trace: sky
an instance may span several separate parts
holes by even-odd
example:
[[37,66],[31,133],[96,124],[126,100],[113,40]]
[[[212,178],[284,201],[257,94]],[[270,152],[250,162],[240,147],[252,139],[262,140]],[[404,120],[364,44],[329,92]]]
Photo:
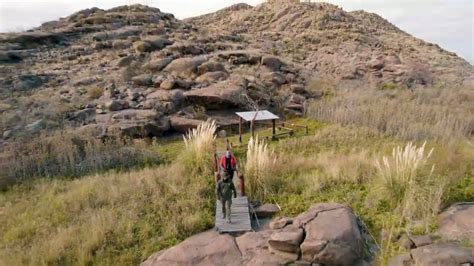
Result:
[[[329,2],[341,6],[345,11],[362,10],[379,14],[401,29],[417,37],[439,45],[445,49],[456,53],[474,65],[474,0],[325,0]],[[139,3],[157,7],[165,12],[173,13],[176,17],[180,19],[212,12],[235,3],[244,2],[253,5],[260,4],[264,0],[0,0],[0,32],[20,31],[38,26],[43,22],[58,19],[84,8],[97,7],[106,9],[114,6]]]

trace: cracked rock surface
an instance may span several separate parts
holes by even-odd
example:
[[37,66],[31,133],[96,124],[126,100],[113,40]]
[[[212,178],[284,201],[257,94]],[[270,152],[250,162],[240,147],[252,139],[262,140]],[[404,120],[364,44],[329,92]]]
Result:
[[361,265],[363,261],[362,250],[362,239],[355,215],[350,208],[340,204],[322,203],[313,206],[306,212],[295,218],[295,224],[284,223],[283,227],[274,230],[269,228],[258,232],[249,232],[237,237],[226,235],[220,235],[216,232],[209,231],[196,235],[169,249],[153,254],[141,265],[274,265],[281,265],[295,263],[303,265],[319,264],[328,265]]

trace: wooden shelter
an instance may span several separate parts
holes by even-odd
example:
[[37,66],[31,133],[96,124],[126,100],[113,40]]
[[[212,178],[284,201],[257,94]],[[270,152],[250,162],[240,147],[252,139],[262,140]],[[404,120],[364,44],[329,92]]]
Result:
[[276,136],[276,120],[280,118],[276,115],[266,110],[262,110],[264,111],[256,111],[240,112],[236,112],[237,116],[239,116],[239,142],[242,142],[242,132],[244,120],[246,122],[250,122],[251,132],[251,133],[254,138],[255,127],[254,125],[256,121],[272,121],[272,136]]

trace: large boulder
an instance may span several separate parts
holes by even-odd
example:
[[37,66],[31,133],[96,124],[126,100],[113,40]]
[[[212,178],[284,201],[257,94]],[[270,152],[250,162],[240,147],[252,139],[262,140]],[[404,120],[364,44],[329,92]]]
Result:
[[193,78],[197,76],[197,71],[199,66],[208,60],[205,56],[197,56],[199,57],[185,58],[179,58],[174,60],[170,63],[168,64],[164,70],[176,76],[187,79],[188,78]]
[[161,136],[165,131],[169,130],[170,126],[169,120],[167,117],[163,117],[159,120],[139,121],[132,120],[122,121],[117,124],[117,125],[120,130],[124,136],[135,138],[152,137]]
[[193,43],[189,42],[185,42],[181,43],[176,43],[168,48],[171,52],[178,53],[181,55],[199,55],[204,53],[205,52],[204,50]]
[[111,111],[119,111],[128,108],[128,102],[121,100],[111,100],[107,102],[106,102],[104,106],[107,109]]
[[165,116],[161,113],[153,110],[145,110],[127,109],[120,111],[103,115],[96,115],[96,120],[97,124],[107,126],[110,131],[119,130],[122,135],[137,138],[159,136],[164,132],[170,129],[170,123],[169,118]]
[[411,265],[411,257],[410,253],[404,253],[393,257],[388,260],[387,265],[390,266],[407,266]]
[[184,93],[187,102],[191,104],[195,104],[203,106],[210,110],[215,109],[238,107],[241,102],[244,90],[241,86],[230,83],[223,82],[219,83],[213,84],[205,88],[191,90]]
[[143,66],[145,68],[143,69],[149,70],[154,72],[156,71],[160,71],[166,67],[173,59],[169,57],[165,58],[163,58],[152,60]]
[[268,85],[273,85],[271,84],[277,85],[281,85],[286,83],[286,77],[282,74],[279,72],[270,72],[266,73],[261,74],[261,78],[264,83]]
[[150,86],[153,84],[152,79],[152,75],[146,74],[141,74],[143,75],[139,75],[132,78],[133,83],[138,86]]
[[439,228],[438,233],[444,238],[450,240],[461,240],[474,241],[474,203],[466,203],[464,204],[457,204],[452,206],[445,211],[440,214],[438,218],[439,222]]
[[172,41],[162,37],[153,36],[148,38],[141,41],[138,41],[133,44],[133,46],[136,52],[141,53],[146,53],[151,52],[165,48],[167,46],[172,44]]
[[[355,216],[350,209],[338,204],[316,204],[306,213],[301,214],[299,224],[304,226],[298,227],[292,225],[283,227],[283,229],[265,229],[255,232],[249,232],[235,238],[230,235],[220,235],[212,230],[196,235],[173,247],[159,252],[152,255],[141,265],[247,265],[251,266],[256,265],[362,265],[361,256],[362,251],[360,235],[357,225]],[[305,257],[305,250],[308,251],[308,247],[319,250],[317,256]],[[283,224],[290,223],[289,218],[285,218]],[[313,216],[308,220],[308,216]]]
[[277,57],[269,55],[265,55],[267,56],[262,56],[261,60],[261,64],[265,66],[269,69],[273,71],[280,71],[281,67],[285,65],[281,59]]
[[300,251],[300,245],[303,241],[304,237],[304,232],[302,228],[292,227],[294,226],[288,226],[283,229],[275,231],[271,236],[269,240],[268,239],[268,244],[272,249],[287,252],[298,254]]
[[227,79],[229,75],[225,72],[219,71],[215,71],[217,72],[207,72],[199,76],[196,80],[196,82],[201,83],[211,83]]
[[298,215],[298,216],[293,219],[293,224],[298,227],[304,227],[311,221],[321,212],[334,210],[342,208],[345,208],[345,206],[341,204],[335,203],[321,203],[313,205],[308,211],[307,211]]
[[255,207],[255,212],[258,218],[269,218],[280,211],[280,209],[277,205],[273,204],[266,203],[266,204],[261,205],[256,208]]
[[96,112],[96,109],[94,108],[85,108],[87,109],[79,110],[73,113],[69,119],[70,120],[80,124],[86,124],[91,122],[94,121]]
[[142,266],[167,265],[201,265],[205,266],[212,265],[242,265],[241,253],[233,237],[229,235],[220,235],[214,231],[209,231],[191,237],[179,244],[162,252],[156,256],[152,256],[146,261],[142,263]]
[[173,77],[168,77],[168,78],[161,82],[160,87],[160,88],[165,90],[169,90],[173,89],[174,85],[175,87],[176,81]]
[[255,51],[249,50],[239,50],[235,51],[225,51],[217,53],[218,58],[226,59],[230,63],[234,65],[249,64],[255,65],[256,64],[261,63],[261,60],[262,56],[258,54],[255,53]]
[[470,248],[463,247],[456,244],[450,243],[444,244],[434,244],[425,246],[411,250],[411,256],[413,260],[413,264],[419,266],[442,265],[451,266],[449,265],[455,266],[467,263],[474,263],[474,249]]
[[243,265],[285,265],[291,262],[291,260],[280,256],[276,256],[273,254],[271,254],[268,248],[267,242],[273,232],[270,230],[265,230],[258,232],[249,232],[243,235],[236,238],[236,242],[241,252]]
[[362,237],[358,226],[356,217],[352,211],[346,207],[329,204],[316,204],[307,212],[296,218],[294,224],[304,227],[306,234],[305,240],[301,245],[302,258],[306,261],[316,263],[334,265],[353,265],[361,261],[363,256],[362,249]]
[[293,220],[287,217],[277,217],[277,218],[271,221],[269,225],[270,229],[276,230],[277,229],[281,229],[288,225],[293,223]]
[[411,236],[410,238],[414,244],[415,247],[420,247],[428,245],[433,243],[433,240],[431,236],[429,235],[413,235],[415,236]]
[[183,133],[187,133],[190,129],[197,128],[197,126],[203,122],[204,121],[198,120],[176,115],[170,117],[170,124],[172,129],[178,132]]
[[214,61],[210,61],[204,63],[198,67],[198,73],[201,75],[208,72],[216,72],[218,71],[223,72],[227,72],[223,64]]
[[178,105],[181,104],[184,99],[184,91],[179,89],[174,89],[169,91],[167,90],[158,90],[147,95],[146,98],[148,100],[156,100],[173,102]]

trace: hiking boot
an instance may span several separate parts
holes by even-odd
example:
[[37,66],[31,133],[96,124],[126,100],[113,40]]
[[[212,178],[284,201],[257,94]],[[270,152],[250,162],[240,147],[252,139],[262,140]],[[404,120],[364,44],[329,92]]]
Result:
[[225,213],[222,214],[222,219],[225,219],[226,217]]

